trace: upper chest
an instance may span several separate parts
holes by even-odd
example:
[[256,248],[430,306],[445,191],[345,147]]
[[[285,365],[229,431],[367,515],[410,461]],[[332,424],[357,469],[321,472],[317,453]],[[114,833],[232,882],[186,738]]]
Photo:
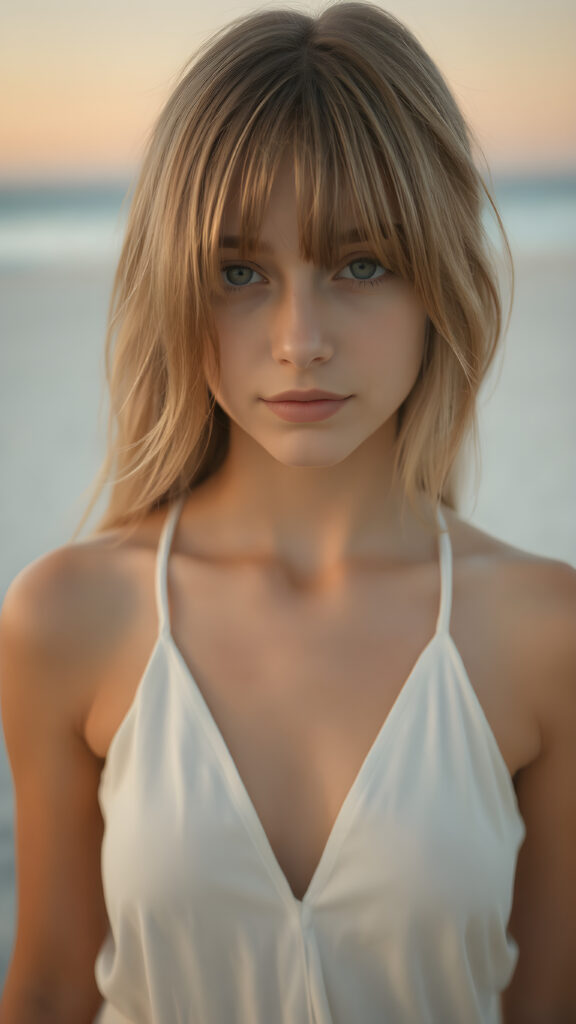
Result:
[[[190,684],[198,686],[243,778],[265,798],[274,792],[271,777],[284,793],[290,778],[295,786],[321,787],[327,816],[331,815],[398,697],[435,632],[440,602],[440,576],[437,564],[358,572],[328,583],[321,591],[294,589],[279,573],[250,569],[235,570],[173,554],[169,562],[168,587],[172,638],[191,674]],[[511,775],[531,759],[536,741],[535,723],[521,677],[520,658],[516,669],[503,611],[495,606],[490,588],[475,588],[469,573],[454,572],[450,631]],[[150,654],[151,642],[157,631],[157,611],[151,586],[147,587],[120,654],[96,698],[89,722],[91,746],[103,757],[134,696]]]
[[[328,586],[325,591],[308,593],[292,589],[280,575],[198,568],[196,586],[191,587],[186,565],[174,560],[171,573],[172,635],[232,750],[250,771],[250,753],[268,732],[273,749],[296,767],[303,759],[293,751],[309,750],[311,758],[327,766],[327,774],[349,776],[353,766],[358,766],[436,631],[441,596],[440,571],[437,563],[382,570],[362,570]],[[512,776],[530,759],[535,739],[534,721],[522,677],[522,657],[515,663],[504,610],[495,606],[491,587],[474,591],[471,573],[454,572],[449,629]]]

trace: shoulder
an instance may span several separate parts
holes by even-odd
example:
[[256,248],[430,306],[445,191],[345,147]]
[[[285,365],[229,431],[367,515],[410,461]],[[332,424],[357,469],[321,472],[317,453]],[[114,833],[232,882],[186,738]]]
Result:
[[[154,541],[159,525],[156,517],[126,539],[114,531],[77,543],[56,548],[25,566],[10,583],[0,610],[0,683],[3,687],[21,685],[24,678],[34,678],[36,687],[51,688],[51,697],[79,703],[90,698],[91,689],[122,641],[131,623],[138,615],[147,590],[139,584],[151,575],[155,551]],[[19,671],[12,671],[17,664]]]
[[123,588],[119,585],[121,573],[117,572],[122,560],[102,543],[87,542],[62,547],[49,552],[23,568],[9,585],[3,604],[0,619],[4,631],[9,630],[45,654],[58,648],[71,654],[79,640],[89,641],[92,633],[98,633],[98,621],[109,613],[110,602],[119,606]]
[[576,702],[576,570],[567,562],[535,554],[505,542],[462,520],[448,510],[446,518],[451,535],[454,554],[454,580],[463,590],[475,592],[478,612],[494,621],[494,632],[511,667],[523,677],[525,689],[533,700],[540,719],[544,722],[552,709],[558,709],[562,701]]
[[446,518],[450,532],[454,558],[454,569],[465,578],[469,576],[477,586],[489,588],[491,600],[499,596],[499,605],[506,604],[508,621],[512,624],[515,614],[521,619],[530,614],[540,617],[542,627],[555,622],[566,627],[575,611],[576,591],[576,570],[567,562],[539,555],[508,543],[486,532],[448,511]]

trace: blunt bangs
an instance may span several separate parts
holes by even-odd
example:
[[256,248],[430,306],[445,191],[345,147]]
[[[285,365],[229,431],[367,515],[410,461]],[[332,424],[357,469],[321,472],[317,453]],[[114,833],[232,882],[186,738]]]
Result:
[[233,126],[222,140],[209,169],[211,185],[204,192],[204,206],[189,213],[189,224],[196,225],[200,276],[209,291],[218,292],[221,283],[219,256],[225,207],[229,200],[238,201],[240,258],[247,258],[257,247],[273,181],[284,158],[291,158],[294,167],[301,257],[321,267],[334,267],[340,260],[344,236],[355,228],[377,257],[389,270],[413,280],[404,242],[405,231],[398,218],[399,203],[393,192],[383,153],[378,148],[359,110],[346,108],[337,84],[327,82],[320,74],[303,79],[297,68],[292,79],[283,79],[278,85],[268,82],[268,94],[260,100],[248,133],[240,123],[236,134]]

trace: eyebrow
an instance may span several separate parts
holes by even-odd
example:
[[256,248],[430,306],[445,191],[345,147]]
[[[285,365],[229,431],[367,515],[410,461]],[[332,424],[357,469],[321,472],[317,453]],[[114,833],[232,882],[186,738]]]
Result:
[[[338,237],[337,244],[342,245],[367,242],[368,240],[363,233],[353,228]],[[241,238],[236,235],[227,235],[220,238],[220,248],[240,249]],[[264,253],[272,254],[272,248],[267,242],[259,242],[257,249]]]

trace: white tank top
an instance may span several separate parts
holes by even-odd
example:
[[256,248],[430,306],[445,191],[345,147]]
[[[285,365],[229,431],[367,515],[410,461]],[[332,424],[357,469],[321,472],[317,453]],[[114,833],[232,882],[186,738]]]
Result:
[[526,833],[510,775],[449,630],[452,588],[452,550],[445,519],[438,507],[441,598],[435,633],[421,653],[373,743],[343,803],[303,900],[294,897],[216,722],[171,635],[167,595],[167,566],[171,540],[184,501],[181,497],[168,512],[158,547],[155,582],[160,631],[133,701],[111,744],[101,778],[99,799],[105,823],[101,866],[110,930],[96,960],[95,975],[104,1000],[97,1024],[417,1024],[496,1024],[501,1021],[500,994],[512,977],[519,949],[507,931],[518,851]]

